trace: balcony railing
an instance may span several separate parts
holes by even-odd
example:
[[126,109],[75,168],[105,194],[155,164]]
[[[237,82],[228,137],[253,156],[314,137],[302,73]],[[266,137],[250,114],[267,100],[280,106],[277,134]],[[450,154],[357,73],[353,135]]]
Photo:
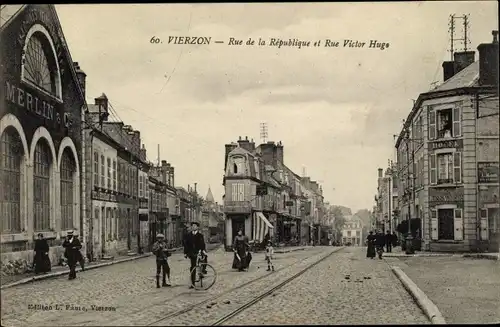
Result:
[[229,213],[250,213],[252,209],[252,206],[251,202],[247,201],[225,201],[224,204],[224,212]]

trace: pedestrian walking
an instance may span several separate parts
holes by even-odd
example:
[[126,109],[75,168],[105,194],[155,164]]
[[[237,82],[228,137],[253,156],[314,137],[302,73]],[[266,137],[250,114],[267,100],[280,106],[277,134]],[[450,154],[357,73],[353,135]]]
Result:
[[[185,258],[189,258],[191,263],[191,269],[190,267],[191,275],[191,284],[189,288],[194,288],[193,284],[195,283],[196,278],[196,274],[193,268],[195,268],[198,254],[201,251],[204,257],[203,263],[207,263],[207,255],[205,241],[203,235],[198,231],[199,223],[197,222],[191,222],[191,232],[187,233],[184,246],[184,250]],[[206,267],[202,266],[205,269],[202,269],[202,273],[206,273]]]
[[249,247],[249,241],[248,237],[243,234],[243,230],[239,228],[237,236],[234,239],[233,244],[234,258],[232,268],[234,269],[238,269],[240,272],[245,270],[248,266],[248,260],[247,255]]
[[392,235],[392,243],[393,247],[399,246],[398,245],[398,238],[396,232],[393,232]]
[[[78,261],[81,267],[81,270],[84,271],[85,261],[85,259],[83,255],[80,250],[79,250],[77,254],[78,256]],[[76,234],[74,235],[75,239],[79,241],[79,237],[78,234]]]
[[368,236],[367,237],[367,252],[366,257],[372,259],[376,256],[376,252],[375,247],[376,236],[374,234],[373,236],[373,231],[370,231]]
[[392,245],[393,239],[392,235],[389,230],[388,232],[387,230],[387,234],[385,236],[385,241],[386,251],[387,253],[391,253],[392,251]]
[[43,273],[44,274],[51,271],[51,264],[50,259],[48,255],[49,251],[49,246],[46,239],[44,239],[43,233],[39,233],[38,238],[35,242],[34,251],[34,260],[33,262],[35,274]]
[[162,282],[161,286],[166,287],[171,286],[170,279],[170,268],[168,262],[168,258],[172,254],[168,250],[168,246],[166,242],[163,234],[160,233],[156,235],[156,241],[153,245],[152,251],[156,258],[156,284],[157,288],[160,288],[160,272],[162,275]]
[[376,236],[376,245],[377,253],[379,257],[379,259],[382,259],[382,255],[384,251],[385,240],[385,236],[382,231],[379,231]]
[[78,261],[81,254],[80,250],[82,246],[79,240],[73,236],[73,231],[69,231],[67,234],[67,237],[62,246],[65,248],[64,256],[67,260],[70,271],[69,276],[69,280],[72,280],[76,278],[76,264]]
[[272,260],[273,260],[274,253],[274,249],[271,241],[268,241],[266,248],[266,251],[265,258],[268,266],[267,271],[273,271],[275,270],[274,267]]

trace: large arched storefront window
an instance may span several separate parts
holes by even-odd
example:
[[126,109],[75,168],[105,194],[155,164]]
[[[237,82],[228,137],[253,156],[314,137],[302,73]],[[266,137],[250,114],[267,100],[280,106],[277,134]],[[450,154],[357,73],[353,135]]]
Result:
[[13,127],[8,127],[1,136],[0,141],[0,209],[1,233],[15,233],[21,231],[21,168],[22,158],[24,154],[21,140],[17,131]]
[[50,230],[50,170],[52,162],[51,152],[46,140],[41,138],[36,145],[34,155],[34,188],[33,192],[34,196],[34,227],[35,231],[46,231]]
[[66,148],[63,153],[61,160],[60,177],[61,201],[61,230],[69,230],[74,228],[73,224],[74,218],[74,214],[73,210],[74,204],[74,175],[76,172],[76,168],[75,161],[71,152],[69,148]]

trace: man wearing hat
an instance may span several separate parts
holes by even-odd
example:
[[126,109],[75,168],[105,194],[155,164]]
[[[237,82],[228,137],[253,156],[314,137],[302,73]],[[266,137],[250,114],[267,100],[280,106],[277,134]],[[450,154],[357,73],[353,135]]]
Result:
[[70,230],[67,234],[67,237],[62,246],[65,248],[64,256],[66,257],[70,271],[69,276],[69,280],[76,279],[76,265],[81,255],[80,250],[82,246],[79,240],[73,236],[74,232]]
[[168,251],[168,247],[163,234],[160,233],[156,235],[157,241],[153,245],[152,251],[156,258],[156,282],[157,288],[160,288],[160,271],[162,274],[162,286],[171,286],[170,279],[170,269],[167,258],[170,256],[170,252]]
[[205,243],[203,235],[198,231],[199,223],[197,222],[191,222],[191,231],[186,235],[186,239],[184,245],[184,250],[185,258],[189,258],[191,262],[191,266],[190,271],[192,271],[191,276],[191,281],[192,283],[189,288],[193,288],[193,285],[195,281],[196,276],[193,270],[196,265],[197,256],[200,251],[205,255],[205,263],[207,254]]

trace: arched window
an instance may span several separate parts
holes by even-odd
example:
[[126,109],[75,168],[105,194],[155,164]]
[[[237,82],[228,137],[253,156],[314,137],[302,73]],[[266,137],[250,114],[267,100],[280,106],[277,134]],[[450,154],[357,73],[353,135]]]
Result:
[[61,161],[60,183],[61,191],[61,229],[64,230],[74,229],[73,222],[74,214],[73,210],[74,204],[74,182],[73,178],[76,171],[75,161],[72,154],[68,148],[66,148],[63,153]]
[[21,199],[21,166],[23,154],[23,149],[20,137],[16,130],[12,127],[8,127],[1,136],[0,141],[0,183],[2,186],[0,189],[0,206],[1,228],[1,232],[13,233],[21,231],[21,217],[20,213]]
[[50,43],[46,36],[41,32],[37,31],[30,37],[26,46],[23,67],[23,74],[25,79],[52,95],[58,96],[57,91],[57,67]]
[[34,155],[34,191],[34,227],[35,231],[46,231],[50,230],[50,168],[52,161],[50,149],[46,141],[41,138],[36,145]]
[[233,165],[233,170],[234,174],[238,174],[238,166],[235,162]]

